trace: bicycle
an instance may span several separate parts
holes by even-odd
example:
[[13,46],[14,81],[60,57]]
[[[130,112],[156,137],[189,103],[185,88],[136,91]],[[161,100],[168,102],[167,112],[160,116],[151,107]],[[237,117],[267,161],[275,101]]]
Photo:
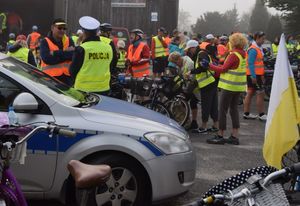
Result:
[[[59,126],[52,122],[47,123],[47,125],[41,125],[36,127],[32,129],[27,127],[30,125],[26,125],[14,127],[1,128],[0,139],[0,152],[1,162],[0,166],[1,170],[0,197],[0,205],[3,206],[9,205],[20,206],[27,206],[26,200],[21,190],[21,188],[18,182],[10,169],[10,164],[13,159],[19,159],[22,153],[23,154],[22,150],[27,148],[23,146],[27,140],[35,134],[40,131],[45,131],[49,132],[49,137],[53,137],[55,135],[61,135],[69,137],[73,137],[75,134],[74,132],[69,130],[64,129],[60,128],[66,126]],[[20,141],[19,139],[20,129],[25,130],[20,133],[27,133]],[[31,125],[36,123],[32,123]]]
[[227,179],[221,183],[211,189],[206,193],[202,199],[192,202],[183,206],[203,206],[207,205],[218,206],[233,205],[237,206],[241,205],[252,206],[286,206],[291,205],[294,203],[288,200],[282,185],[283,184],[288,181],[295,176],[300,175],[300,163],[297,163],[292,166],[276,171],[275,168],[269,167],[260,167],[252,169],[257,171],[251,171],[247,170],[237,175]]

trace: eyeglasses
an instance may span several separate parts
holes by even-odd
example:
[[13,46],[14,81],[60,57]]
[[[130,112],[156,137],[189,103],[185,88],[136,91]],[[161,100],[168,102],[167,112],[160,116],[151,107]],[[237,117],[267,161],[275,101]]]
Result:
[[68,29],[64,27],[55,27],[59,30],[64,30],[64,31]]

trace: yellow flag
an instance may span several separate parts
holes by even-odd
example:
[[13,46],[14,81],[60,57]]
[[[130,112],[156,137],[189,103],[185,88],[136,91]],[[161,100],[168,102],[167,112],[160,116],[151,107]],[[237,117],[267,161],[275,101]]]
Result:
[[279,46],[273,79],[271,94],[265,131],[265,139],[263,149],[264,158],[268,165],[281,169],[281,162],[283,155],[294,147],[299,139],[298,125],[300,118],[300,106],[298,94],[290,64],[288,58],[288,54],[285,45],[285,39],[284,34],[282,34]]

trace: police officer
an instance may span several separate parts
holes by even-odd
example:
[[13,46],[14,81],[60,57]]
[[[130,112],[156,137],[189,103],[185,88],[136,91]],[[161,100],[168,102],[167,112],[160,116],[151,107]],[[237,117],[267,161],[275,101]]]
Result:
[[108,95],[110,88],[110,66],[112,59],[113,54],[112,49],[110,45],[101,41],[99,36],[97,36],[97,31],[100,25],[100,22],[94,18],[89,16],[84,16],[79,19],[79,23],[82,28],[83,32],[83,41],[81,45],[77,47],[73,56],[72,64],[69,69],[71,76],[74,81],[74,88],[83,91],[88,92],[92,92],[104,95]]
[[112,72],[115,68],[116,68],[118,60],[118,56],[116,48],[114,43],[111,38],[110,39],[112,29],[112,25],[108,23],[104,23],[100,25],[100,32],[101,30],[100,37],[101,41],[110,45],[112,49],[113,53],[112,62],[110,67]]

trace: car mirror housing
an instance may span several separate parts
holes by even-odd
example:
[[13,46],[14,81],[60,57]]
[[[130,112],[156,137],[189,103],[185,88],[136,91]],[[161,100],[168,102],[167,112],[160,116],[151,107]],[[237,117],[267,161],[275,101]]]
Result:
[[35,97],[31,94],[26,92],[23,92],[16,96],[16,97],[13,102],[13,106],[15,110],[22,111],[29,111],[27,110],[33,111],[38,109],[38,102]]

